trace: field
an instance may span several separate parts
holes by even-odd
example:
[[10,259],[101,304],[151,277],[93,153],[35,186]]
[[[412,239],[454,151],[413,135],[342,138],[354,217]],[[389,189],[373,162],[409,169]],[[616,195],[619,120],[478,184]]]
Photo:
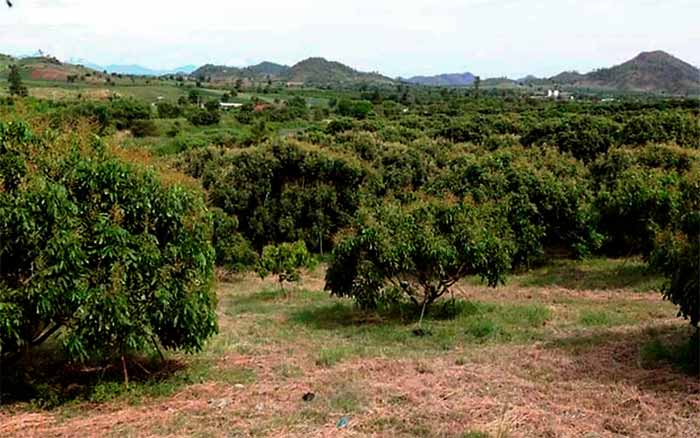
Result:
[[[700,381],[684,371],[684,356],[690,353],[683,341],[690,329],[675,317],[675,309],[653,290],[661,279],[646,273],[640,261],[595,259],[587,262],[564,262],[511,278],[507,286],[491,290],[470,279],[455,287],[456,307],[447,304],[422,324],[425,336],[415,336],[416,322],[400,312],[360,312],[349,301],[331,298],[323,290],[323,267],[305,275],[299,289],[283,296],[274,283],[247,274],[218,282],[220,332],[200,355],[171,357],[164,365],[145,358],[130,367],[132,380],[127,390],[119,372],[76,369],[59,373],[43,367],[56,388],[29,404],[21,403],[0,411],[0,433],[4,436],[72,436],[79,429],[82,436],[423,436],[427,437],[628,436],[692,436],[700,427]],[[313,400],[302,400],[310,392]],[[342,418],[348,425],[338,428]]]

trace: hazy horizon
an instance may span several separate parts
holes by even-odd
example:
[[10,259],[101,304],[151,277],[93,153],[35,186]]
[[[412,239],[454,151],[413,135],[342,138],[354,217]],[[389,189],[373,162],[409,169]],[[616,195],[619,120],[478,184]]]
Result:
[[696,0],[672,0],[664,2],[648,0],[589,1],[447,0],[435,6],[428,0],[401,1],[395,0],[375,1],[359,0],[353,3],[312,0],[300,0],[294,3],[268,0],[253,4],[237,5],[217,0],[202,0],[197,3],[152,0],[147,3],[128,0],[113,2],[78,0],[15,0],[13,8],[0,8],[0,33],[5,36],[0,52],[16,56],[32,54],[40,49],[63,60],[80,59],[101,65],[138,65],[156,70],[165,70],[191,64],[200,66],[207,63],[241,66],[267,61],[290,65],[314,55],[337,61],[363,71],[377,71],[390,77],[470,72],[483,77],[521,77],[531,74],[545,78],[569,69],[584,72],[621,63],[644,51],[663,50],[696,66],[700,64],[700,28],[696,22],[700,14],[700,2]]

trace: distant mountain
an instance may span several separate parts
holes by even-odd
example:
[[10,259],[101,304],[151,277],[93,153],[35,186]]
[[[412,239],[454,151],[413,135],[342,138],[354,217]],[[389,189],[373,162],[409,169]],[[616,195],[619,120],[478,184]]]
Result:
[[700,70],[693,66],[663,51],[655,51],[651,52],[643,52],[631,60],[617,66],[597,70],[584,75],[574,72],[563,73],[552,78],[554,82],[578,87],[612,89],[622,91],[632,91],[677,94],[693,94],[700,93]]
[[192,72],[192,76],[211,78],[212,81],[229,81],[237,79],[258,80],[264,80],[268,79],[299,83],[310,85],[323,85],[366,82],[371,83],[393,83],[393,80],[376,73],[370,73],[360,72],[340,63],[327,60],[323,58],[309,58],[298,63],[291,67],[270,62],[263,62],[259,64],[243,68],[208,64],[201,67]]
[[206,64],[194,70],[191,74],[192,76],[210,78],[215,81],[232,80],[240,77],[242,68],[232,67],[221,65]]
[[467,72],[465,73],[443,74],[431,76],[415,76],[405,80],[407,82],[421,85],[436,86],[447,86],[451,87],[468,86],[474,83],[476,77],[471,73]]
[[281,77],[285,75],[290,71],[290,67],[285,65],[278,64],[271,62],[264,61],[256,65],[251,66],[241,69],[245,72],[248,72],[257,75],[264,75],[274,77]]
[[572,84],[580,81],[585,80],[585,75],[582,74],[576,71],[567,71],[559,74],[549,79],[552,82],[565,84],[568,83]]
[[255,65],[241,68],[219,65],[208,64],[194,70],[191,74],[193,76],[210,78],[214,81],[230,81],[238,79],[259,80],[263,80],[269,77],[273,79],[278,79],[286,75],[290,69],[288,66],[266,61]]
[[71,58],[68,62],[72,64],[85,66],[86,67],[97,71],[118,74],[140,76],[159,76],[175,74],[181,74],[188,75],[197,68],[195,65],[188,65],[171,69],[152,69],[135,64],[125,65],[112,64],[104,66],[100,65],[81,59]]
[[511,88],[517,86],[517,82],[509,78],[505,77],[498,77],[494,78],[489,78],[481,80],[481,87],[486,88]]
[[117,65],[113,64],[101,67],[99,66],[92,67],[98,69],[105,70],[109,73],[140,76],[159,76],[175,74],[189,74],[197,68],[195,65],[188,65],[172,69],[152,69],[138,65]]
[[360,83],[391,84],[395,81],[378,73],[371,73],[361,72],[338,62],[328,60],[318,57],[313,57],[302,61],[292,66],[287,76],[289,81],[307,84],[320,85]]

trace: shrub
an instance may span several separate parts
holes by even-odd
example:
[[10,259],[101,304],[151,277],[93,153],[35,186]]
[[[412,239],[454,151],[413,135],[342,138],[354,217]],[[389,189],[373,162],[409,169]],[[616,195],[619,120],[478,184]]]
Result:
[[336,134],[342,132],[351,130],[353,127],[353,123],[351,119],[345,118],[337,118],[339,119],[334,119],[330,121],[326,127],[326,132],[330,134]]
[[209,157],[200,152],[186,167],[194,177],[201,172],[203,184],[210,194],[210,203],[239,219],[241,233],[260,251],[265,244],[304,240],[310,248],[315,248],[320,252],[330,247],[332,235],[340,228],[346,226],[359,205],[360,197],[358,190],[365,177],[365,171],[358,162],[344,155],[294,141],[285,141],[246,149],[225,151],[218,157],[214,154]]
[[149,106],[134,99],[116,99],[108,104],[107,111],[110,119],[114,122],[117,129],[121,130],[126,129],[130,129],[135,121],[149,119],[151,115],[151,111]]
[[656,237],[656,245],[650,259],[651,266],[664,274],[668,280],[664,290],[664,297],[679,306],[679,315],[689,320],[691,324],[697,327],[700,323],[700,174],[697,170],[681,182],[681,212],[674,222],[675,227],[670,226]]
[[452,205],[436,201],[424,201],[405,207],[392,203],[386,203],[375,210],[360,212],[357,225],[336,245],[326,276],[326,289],[335,295],[353,297],[362,308],[374,308],[385,298],[399,294],[412,303],[421,314],[434,302],[448,292],[449,288],[467,275],[479,275],[493,286],[499,283],[510,266],[513,245],[502,219],[495,216],[485,207],[478,208],[464,203]]
[[577,115],[548,120],[536,125],[522,137],[522,143],[527,146],[536,145],[547,145],[556,147],[563,152],[569,152],[574,156],[585,161],[592,161],[598,156],[607,152],[610,147],[616,144],[619,128],[617,124],[608,118],[595,116],[582,116]]
[[158,117],[164,119],[168,119],[177,118],[182,116],[182,109],[180,106],[167,102],[161,102],[157,104]]
[[284,282],[297,282],[300,278],[300,268],[313,266],[313,260],[303,241],[299,241],[294,243],[284,243],[277,245],[268,245],[263,248],[262,254],[255,270],[262,279],[270,275],[276,275],[281,289],[284,289]]
[[257,253],[253,250],[252,246],[238,231],[238,221],[236,217],[229,216],[223,210],[216,208],[211,209],[213,216],[213,237],[212,242],[216,255],[216,264],[236,272],[242,271],[250,267],[254,266],[257,260]]
[[599,218],[599,230],[605,236],[604,249],[610,255],[649,254],[653,247],[656,234],[670,224],[678,212],[679,204],[679,196],[678,185],[681,177],[674,171],[667,172],[661,169],[634,166],[621,172],[613,182],[602,186],[596,197],[595,203]]
[[151,120],[135,120],[131,126],[131,132],[134,137],[138,137],[140,138],[145,137],[149,137],[158,136],[159,134],[157,125]]
[[178,186],[165,187],[153,172],[115,159],[99,141],[88,141],[89,135],[79,130],[71,134],[36,136],[23,123],[0,124],[0,162],[13,171],[0,181],[0,349],[3,360],[16,358],[18,354],[45,341],[55,333],[72,359],[107,358],[159,346],[175,349],[198,350],[217,329],[212,278],[214,254],[211,245],[211,218],[204,205],[202,195]]
[[374,107],[371,102],[363,100],[356,100],[342,99],[337,103],[336,111],[340,116],[351,117],[358,119],[363,119],[367,117]]
[[497,201],[512,228],[517,247],[514,257],[514,264],[527,266],[542,260],[545,249],[563,247],[577,256],[584,256],[599,248],[601,238],[596,231],[592,205],[592,195],[589,185],[589,174],[580,162],[559,152],[553,148],[530,148],[515,147],[482,154],[468,153],[450,161],[448,170],[433,181],[428,190],[435,194],[451,193],[461,198],[471,198],[477,203]]
[[220,112],[217,110],[212,111],[199,108],[195,108],[188,114],[187,118],[189,122],[196,126],[209,126],[217,124],[220,122]]

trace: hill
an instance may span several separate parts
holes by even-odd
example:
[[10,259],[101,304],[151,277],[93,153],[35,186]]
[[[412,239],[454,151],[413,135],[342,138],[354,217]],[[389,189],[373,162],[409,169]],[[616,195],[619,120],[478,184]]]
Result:
[[371,73],[361,72],[338,62],[328,60],[318,57],[313,57],[302,61],[294,65],[290,70],[288,76],[288,81],[316,85],[346,84],[359,83],[391,84],[395,81],[378,73]]
[[6,76],[10,65],[15,64],[19,66],[21,75],[28,79],[38,80],[59,81],[65,81],[71,76],[82,76],[87,74],[91,75],[99,72],[84,66],[64,63],[54,57],[48,56],[40,56],[21,58],[13,58],[6,55],[0,55],[0,76]]
[[406,79],[407,82],[421,85],[436,86],[447,86],[451,87],[468,86],[474,83],[476,77],[472,73],[467,72],[463,73],[442,74],[431,76],[416,76]]
[[265,76],[278,77],[282,77],[288,73],[291,68],[287,66],[271,62],[264,61],[256,65],[250,66],[243,69],[243,71],[254,75]]
[[612,89],[622,91],[629,91],[678,94],[693,94],[700,93],[700,70],[693,66],[663,51],[655,51],[651,52],[643,52],[633,59],[614,67],[601,69],[582,75],[575,72],[563,73],[552,78],[556,82],[577,87]]
[[377,73],[366,73],[355,70],[343,64],[317,57],[304,60],[291,67],[271,62],[263,62],[259,64],[243,68],[208,64],[201,67],[192,72],[192,76],[211,78],[212,81],[229,81],[237,79],[260,80],[272,79],[311,85],[324,85],[358,83],[364,82],[371,83],[393,83],[393,80]]
[[237,79],[262,80],[269,78],[274,79],[280,79],[289,73],[290,67],[272,62],[265,61],[255,65],[241,68],[221,65],[208,64],[198,68],[191,73],[192,76],[210,78],[214,81],[232,81]]

